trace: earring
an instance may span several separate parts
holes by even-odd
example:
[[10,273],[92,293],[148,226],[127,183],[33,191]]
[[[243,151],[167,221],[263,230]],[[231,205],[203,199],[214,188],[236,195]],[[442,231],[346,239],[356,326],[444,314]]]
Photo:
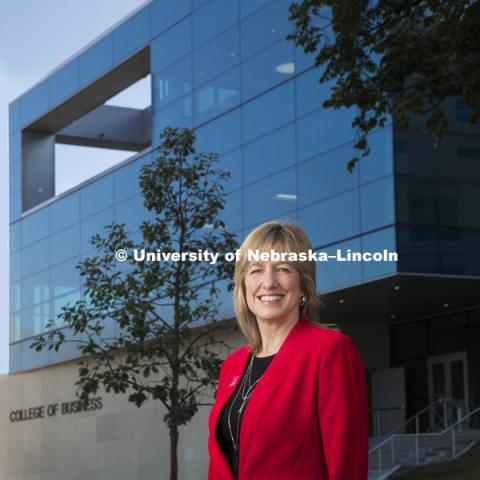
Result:
[[300,306],[304,306],[306,302],[306,298],[305,295],[302,294],[300,298]]

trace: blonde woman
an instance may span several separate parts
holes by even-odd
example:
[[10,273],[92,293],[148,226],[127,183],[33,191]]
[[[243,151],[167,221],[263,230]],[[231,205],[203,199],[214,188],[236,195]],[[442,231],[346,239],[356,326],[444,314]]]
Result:
[[[349,337],[321,323],[319,317],[319,299],[316,292],[316,265],[314,261],[294,261],[311,248],[308,238],[298,225],[278,222],[268,222],[254,229],[244,241],[235,272],[234,302],[238,322],[249,343],[232,353],[222,364],[216,400],[210,415],[209,451],[210,455],[209,480],[366,480],[368,468],[368,421],[364,369],[360,355]],[[258,261],[258,252],[264,252],[263,261]]]

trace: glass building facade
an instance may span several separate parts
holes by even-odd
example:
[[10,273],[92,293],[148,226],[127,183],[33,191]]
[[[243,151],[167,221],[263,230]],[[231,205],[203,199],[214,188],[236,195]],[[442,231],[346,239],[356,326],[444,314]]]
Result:
[[[94,253],[88,239],[112,221],[125,222],[135,236],[142,219],[148,219],[137,180],[142,165],[153,160],[160,133],[166,126],[196,128],[198,151],[218,152],[221,167],[231,173],[226,186],[227,205],[223,215],[228,228],[241,238],[255,226],[270,219],[296,220],[307,232],[315,249],[333,253],[339,248],[343,251],[399,251],[399,262],[325,262],[317,264],[319,292],[341,292],[342,300],[367,285],[404,274],[444,274],[474,277],[480,275],[480,261],[474,250],[480,243],[480,221],[474,205],[480,200],[480,149],[476,132],[466,134],[465,113],[461,105],[452,103],[453,127],[441,148],[434,149],[418,128],[406,136],[389,124],[369,136],[371,152],[350,174],[346,167],[354,152],[355,133],[351,126],[355,109],[326,110],[320,107],[329,94],[330,84],[319,84],[319,70],[313,67],[313,58],[284,39],[292,27],[288,19],[289,0],[152,0],[10,104],[10,371],[17,372],[73,358],[76,349],[36,353],[30,347],[33,337],[44,331],[47,320],[58,315],[62,306],[83,297],[81,282],[75,264]],[[92,109],[101,103],[94,87],[112,78],[112,95],[122,87],[117,72],[135,70],[141,63],[141,75],[151,74],[152,105],[149,111],[149,144],[123,163],[58,196],[47,186],[31,183],[34,162],[46,164],[51,171],[51,157],[31,147],[31,138],[46,131],[54,139],[77,98],[88,99]],[[232,316],[233,309],[229,295],[225,295],[221,316]],[[387,308],[375,321],[389,323],[396,315]],[[414,308],[403,316],[404,321],[419,314]],[[427,314],[440,314],[434,307]],[[471,306],[466,300],[460,307]]]

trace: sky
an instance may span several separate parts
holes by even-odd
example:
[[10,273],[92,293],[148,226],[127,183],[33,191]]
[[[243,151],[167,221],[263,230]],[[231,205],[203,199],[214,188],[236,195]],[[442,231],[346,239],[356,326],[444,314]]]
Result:
[[[46,76],[59,65],[138,7],[147,2],[140,0],[0,0],[0,258],[4,266],[0,271],[0,373],[6,373],[8,369],[9,279],[8,265],[9,261],[9,213],[8,128],[8,104]],[[59,193],[78,181],[99,166],[95,155],[91,155],[91,163],[86,174],[84,163],[81,172],[71,168],[65,169],[69,176],[60,178],[58,184]],[[105,166],[119,160],[113,156],[105,161]],[[136,93],[131,91],[130,97]]]

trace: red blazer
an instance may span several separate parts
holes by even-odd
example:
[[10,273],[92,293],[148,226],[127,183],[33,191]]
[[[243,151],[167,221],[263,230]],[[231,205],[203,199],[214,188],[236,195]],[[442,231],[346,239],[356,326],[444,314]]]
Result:
[[[368,475],[368,411],[364,369],[360,355],[350,337],[336,331],[311,325],[305,319],[300,319],[290,332],[277,354],[256,387],[244,411],[240,435],[239,480],[366,480]],[[222,365],[216,399],[209,418],[209,446],[210,462],[208,476],[209,480],[233,480],[233,475],[215,435],[218,420],[221,412],[241,378],[251,349],[247,345],[233,352]]]

